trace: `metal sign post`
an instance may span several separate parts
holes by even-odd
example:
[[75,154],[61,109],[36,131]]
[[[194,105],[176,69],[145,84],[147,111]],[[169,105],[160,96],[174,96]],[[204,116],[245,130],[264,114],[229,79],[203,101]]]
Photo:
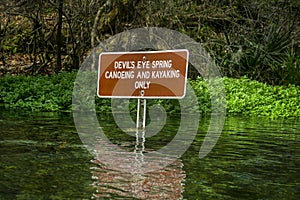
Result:
[[142,99],[143,107],[144,105],[143,114],[143,124],[142,129],[145,129],[146,125],[146,99]]
[[137,111],[136,124],[136,128],[138,129],[139,128],[139,124],[140,110],[140,103],[141,99],[139,97],[137,104]]
[[[138,98],[137,107],[137,111],[136,128],[138,129],[140,128],[140,114],[141,116],[140,112],[141,104],[143,105],[142,117],[141,122],[142,120],[142,126],[141,128],[144,130],[146,126],[146,99],[142,98]],[[141,97],[145,96],[144,95],[144,90],[142,90],[141,93]]]

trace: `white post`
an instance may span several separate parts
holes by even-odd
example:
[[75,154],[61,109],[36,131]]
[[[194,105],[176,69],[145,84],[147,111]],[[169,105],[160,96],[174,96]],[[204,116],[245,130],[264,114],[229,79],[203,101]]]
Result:
[[143,127],[141,128],[145,129],[146,125],[146,99],[143,99],[144,108],[143,109]]
[[[140,127],[140,115],[141,109],[140,111],[141,104],[144,106],[142,112],[142,118],[141,122],[142,120],[141,128],[144,129],[145,129],[146,125],[146,99],[144,99],[138,98],[137,111],[136,127],[138,130]],[[141,90],[141,97],[145,96],[144,95],[144,90]]]
[[139,97],[138,100],[137,109],[137,113],[136,126],[137,130],[139,128],[139,124],[140,110],[140,103],[141,99]]

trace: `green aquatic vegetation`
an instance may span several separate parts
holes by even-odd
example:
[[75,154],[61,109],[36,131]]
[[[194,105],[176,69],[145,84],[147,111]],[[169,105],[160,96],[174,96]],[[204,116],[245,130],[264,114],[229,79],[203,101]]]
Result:
[[76,73],[61,73],[56,75],[48,76],[27,76],[23,75],[15,76],[5,76],[0,79],[0,90],[1,88],[0,97],[0,103],[9,108],[17,108],[46,111],[71,110],[71,99],[73,84]]
[[300,87],[295,85],[283,86],[271,86],[266,84],[251,80],[245,77],[240,79],[225,78],[223,79],[226,90],[227,110],[228,113],[237,114],[241,114],[251,116],[266,116],[274,118],[275,117],[300,117]]
[[[226,95],[225,99],[217,99],[217,101],[222,101],[226,99],[226,111],[228,115],[264,116],[272,118],[279,117],[287,118],[288,117],[300,117],[300,87],[295,85],[281,86],[272,86],[256,81],[251,80],[245,77],[238,79],[224,77],[218,81],[223,81],[225,89]],[[19,109],[17,108],[40,111],[57,111],[72,112],[72,94],[76,75],[76,71],[70,73],[61,73],[50,76],[27,76],[23,75],[15,76],[5,76],[0,78],[0,104],[6,108]],[[208,87],[209,82],[201,78],[193,80],[188,80],[198,99],[199,111],[202,115],[209,115],[211,111],[211,96],[217,94],[220,88],[217,88],[212,85]],[[82,99],[79,99],[78,105],[85,104],[92,104],[87,107],[96,105],[96,112],[111,112],[111,100],[106,98],[99,98],[89,94],[83,95],[89,91],[77,89],[81,93]],[[180,105],[178,100],[160,100],[148,100],[148,106],[156,104],[161,104],[168,113],[181,113]],[[128,105],[130,111],[135,111],[137,102],[134,98]],[[194,113],[198,111],[196,107],[185,105],[185,108]],[[92,97],[92,99],[84,99]]]

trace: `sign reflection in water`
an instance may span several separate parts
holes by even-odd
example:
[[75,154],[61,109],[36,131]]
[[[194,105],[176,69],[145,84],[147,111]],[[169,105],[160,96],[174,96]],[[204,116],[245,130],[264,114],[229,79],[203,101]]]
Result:
[[[136,168],[130,174],[123,171],[116,170],[102,164],[99,159],[94,159],[93,162],[98,166],[92,168],[93,179],[95,180],[93,185],[96,189],[96,191],[92,198],[99,199],[106,197],[108,198],[115,197],[122,197],[144,199],[181,199],[184,188],[183,182],[186,176],[183,170],[183,164],[181,159],[177,159],[172,163],[163,168],[157,166],[152,166],[157,170],[150,172],[143,173],[140,169],[143,167],[144,159],[144,155],[148,150],[145,149],[145,132],[136,131],[136,142],[134,148],[134,154],[131,152],[125,155],[122,153],[113,157],[109,155],[112,163],[121,164],[119,167],[124,167],[132,166],[132,162],[126,166],[124,162],[124,157],[135,155],[135,159],[134,159]],[[106,157],[101,152],[96,156]],[[174,158],[165,158],[168,163]],[[153,162],[154,165],[161,163],[159,162]],[[132,159],[128,159],[128,163],[132,161]],[[97,154],[97,149],[95,153]]]

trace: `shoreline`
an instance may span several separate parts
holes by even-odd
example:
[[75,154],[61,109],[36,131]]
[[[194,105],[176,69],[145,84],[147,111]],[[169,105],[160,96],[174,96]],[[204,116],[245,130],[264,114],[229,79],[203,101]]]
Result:
[[[33,111],[60,112],[72,112],[72,93],[77,72],[63,72],[49,76],[27,76],[23,75],[13,76],[2,76],[0,79],[0,106],[9,109],[24,109]],[[224,84],[226,95],[226,115],[231,116],[231,115],[252,116],[274,118],[300,118],[300,86],[291,85],[285,86],[272,86],[256,81],[251,80],[245,77],[239,78],[233,78],[223,77],[222,80]],[[188,80],[198,98],[199,110],[202,115],[209,115],[211,106],[209,92],[205,81],[201,77],[194,80]],[[150,106],[158,103],[163,106],[167,113],[180,113],[180,107],[177,100],[172,99],[164,100],[159,99],[157,100],[151,100],[148,105]],[[96,112],[111,112],[111,103],[110,99],[102,99],[95,97]],[[130,111],[134,111],[136,107],[132,100],[129,106]]]

